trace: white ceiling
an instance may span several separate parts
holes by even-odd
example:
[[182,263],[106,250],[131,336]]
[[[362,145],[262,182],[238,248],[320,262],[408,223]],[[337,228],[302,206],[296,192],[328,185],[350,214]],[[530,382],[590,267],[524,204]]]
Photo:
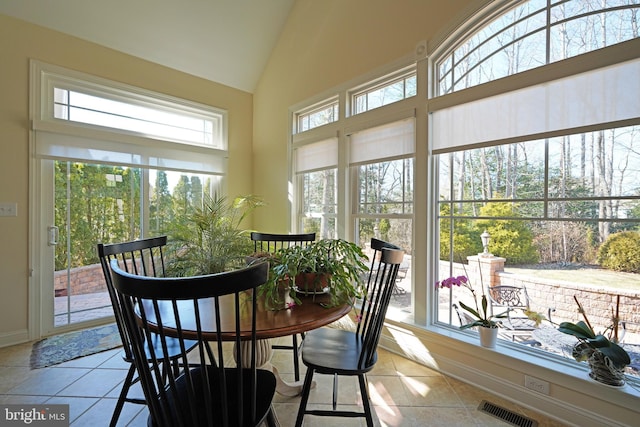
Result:
[[56,30],[175,69],[252,93],[276,43],[294,0],[52,0],[0,0],[0,13]]

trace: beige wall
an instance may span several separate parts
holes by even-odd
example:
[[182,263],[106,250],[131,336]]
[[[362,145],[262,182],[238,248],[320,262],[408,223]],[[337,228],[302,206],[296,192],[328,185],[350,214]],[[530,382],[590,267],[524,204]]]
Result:
[[28,155],[29,139],[28,125],[29,121],[29,60],[34,59],[151,90],[225,109],[229,112],[229,195],[250,194],[252,181],[251,154],[253,111],[251,94],[182,73],[75,38],[2,15],[0,15],[0,129],[0,203],[18,202],[18,217],[0,217],[0,234],[3,244],[0,248],[0,344],[13,341],[16,337],[25,336],[28,326],[28,270],[29,238],[28,234],[29,190],[29,159]]
[[254,94],[254,193],[264,196],[270,203],[269,215],[256,216],[254,226],[267,231],[287,231],[289,224],[287,189],[288,169],[286,165],[289,123],[287,113],[291,106],[413,53],[418,42],[432,39],[446,31],[463,16],[483,3],[476,0],[404,0],[400,1],[380,0],[297,0],[283,33]]

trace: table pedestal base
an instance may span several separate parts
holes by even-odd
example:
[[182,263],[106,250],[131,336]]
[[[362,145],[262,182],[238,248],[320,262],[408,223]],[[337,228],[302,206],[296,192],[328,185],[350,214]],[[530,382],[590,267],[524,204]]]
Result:
[[[256,366],[260,369],[264,369],[273,372],[276,378],[276,392],[284,396],[293,397],[300,395],[302,390],[303,381],[287,382],[282,379],[277,369],[270,362],[273,353],[271,339],[256,340]],[[244,361],[250,361],[250,355],[251,347],[250,343],[242,342],[241,345],[242,357]],[[312,384],[312,388],[315,387],[315,380]]]

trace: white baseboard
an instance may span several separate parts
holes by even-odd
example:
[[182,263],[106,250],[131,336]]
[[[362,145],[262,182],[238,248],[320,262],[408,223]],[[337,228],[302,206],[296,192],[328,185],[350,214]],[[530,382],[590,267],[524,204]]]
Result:
[[0,333],[0,348],[19,344],[24,343],[29,341],[29,337],[28,330],[24,329],[24,330],[6,332],[4,333]]

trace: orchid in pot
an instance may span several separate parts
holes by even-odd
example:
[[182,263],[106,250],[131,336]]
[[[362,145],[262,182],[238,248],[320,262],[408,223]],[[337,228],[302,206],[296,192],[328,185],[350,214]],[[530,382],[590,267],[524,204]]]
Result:
[[471,292],[475,304],[475,308],[468,305],[459,300],[460,307],[470,314],[473,320],[466,324],[460,326],[460,329],[466,329],[479,326],[489,328],[499,328],[500,321],[494,319],[506,318],[507,311],[498,315],[490,315],[488,308],[488,299],[484,291],[480,298],[480,302],[478,302],[477,295],[467,276],[453,276],[436,283],[437,287],[442,288],[451,288],[455,286],[463,287],[467,289]]
[[[467,329],[477,327],[480,335],[481,343],[483,346],[491,348],[495,347],[498,328],[501,325],[499,319],[507,317],[508,311],[495,315],[491,314],[488,308],[488,298],[484,291],[484,286],[482,286],[482,277],[480,278],[481,282],[482,293],[479,299],[467,275],[460,276],[452,276],[436,283],[436,288],[447,288],[451,289],[456,286],[465,288],[473,295],[474,307],[466,304],[461,301],[458,302],[461,308],[467,312],[460,319],[466,318],[469,323],[461,324],[460,329]],[[453,307],[457,309],[455,303]]]
[[595,333],[582,306],[574,295],[574,299],[578,306],[578,310],[582,315],[585,321],[578,321],[577,323],[567,322],[560,323],[558,331],[577,337],[578,341],[573,348],[572,355],[576,361],[587,361],[590,368],[589,376],[593,379],[602,383],[613,386],[621,386],[625,384],[624,368],[631,363],[629,355],[618,343],[618,324],[619,296],[618,296],[615,313],[612,318],[613,326],[606,329],[610,332]]

